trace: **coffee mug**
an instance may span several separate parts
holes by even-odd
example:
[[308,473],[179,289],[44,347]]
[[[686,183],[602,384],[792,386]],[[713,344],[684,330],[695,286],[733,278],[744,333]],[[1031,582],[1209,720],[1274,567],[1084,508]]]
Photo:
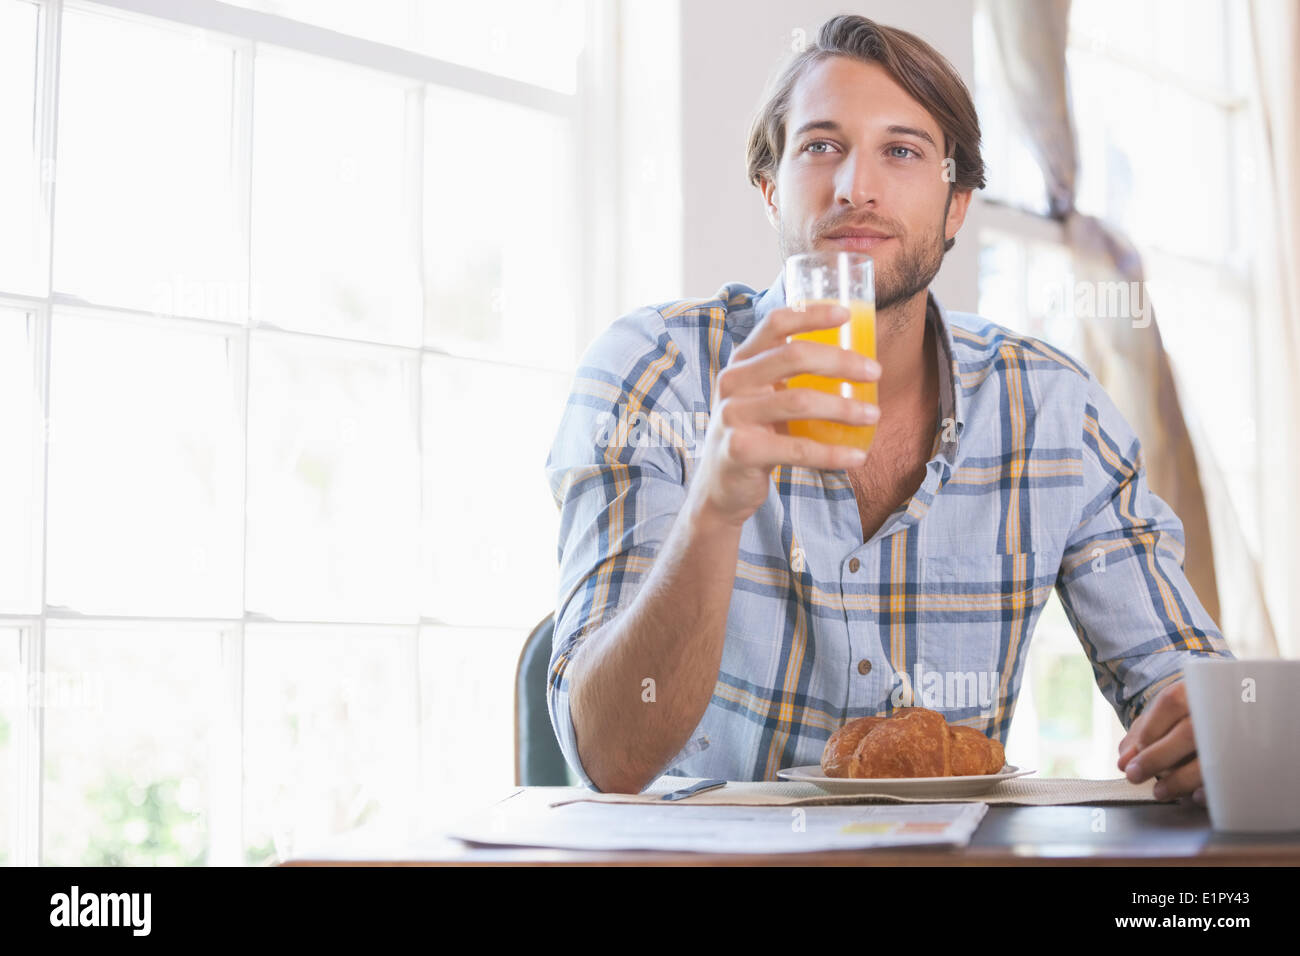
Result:
[[1212,825],[1215,830],[1243,832],[1283,832],[1300,830],[1300,660],[1234,660],[1207,657],[1190,660],[1184,670],[1191,721]]

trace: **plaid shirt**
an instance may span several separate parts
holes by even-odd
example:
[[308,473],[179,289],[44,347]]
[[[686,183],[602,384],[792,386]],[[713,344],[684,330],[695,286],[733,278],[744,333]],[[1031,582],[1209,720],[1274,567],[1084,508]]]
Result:
[[[1148,488],[1139,439],[1088,369],[1061,351],[973,315],[945,310],[930,294],[927,315],[937,331],[942,414],[921,487],[864,544],[856,497],[845,473],[786,466],[774,470],[768,499],[743,527],[720,669],[706,713],[665,774],[770,781],[781,768],[818,764],[828,736],[850,718],[889,714],[911,701],[1006,742],[1033,629],[1054,587],[1092,665],[1098,686],[1127,728],[1151,698],[1179,677],[1193,655],[1233,657],[1223,637],[1195,595],[1182,570],[1184,537],[1180,519]],[[582,359],[547,462],[547,478],[561,513],[559,590],[548,682],[549,711],[562,751],[585,785],[595,789],[580,762],[571,715],[567,665],[583,638],[632,603],[684,501],[703,441],[717,373],[764,315],[785,303],[781,276],[761,295],[743,284],[726,284],[713,299],[676,301],[624,314],[593,342]]]

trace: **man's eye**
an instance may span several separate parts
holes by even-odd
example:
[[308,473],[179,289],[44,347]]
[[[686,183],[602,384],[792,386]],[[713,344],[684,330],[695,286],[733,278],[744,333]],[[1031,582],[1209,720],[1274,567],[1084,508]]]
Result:
[[805,145],[804,151],[808,151],[812,149],[812,147],[820,145],[827,146],[832,145],[825,141],[814,141],[810,143]]
[[[909,147],[903,146],[894,146],[889,148],[892,150],[901,150],[912,155],[914,157],[919,157],[919,153]],[[907,158],[905,157],[896,157],[899,158]]]

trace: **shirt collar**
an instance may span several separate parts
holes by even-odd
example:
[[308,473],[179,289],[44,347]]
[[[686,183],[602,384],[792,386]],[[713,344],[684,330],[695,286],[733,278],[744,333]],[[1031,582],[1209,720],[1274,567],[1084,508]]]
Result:
[[[962,392],[950,321],[947,311],[931,290],[927,294],[927,321],[934,323],[938,333],[936,354],[939,368],[941,449],[940,454],[952,466],[956,461],[957,445],[965,425],[965,399]],[[773,310],[785,305],[784,274],[783,268],[768,288],[755,299],[752,309],[746,310],[737,316],[732,328],[738,337],[737,342],[741,341]],[[948,435],[953,435],[957,441],[947,441]],[[954,426],[952,432],[947,431],[950,421]]]

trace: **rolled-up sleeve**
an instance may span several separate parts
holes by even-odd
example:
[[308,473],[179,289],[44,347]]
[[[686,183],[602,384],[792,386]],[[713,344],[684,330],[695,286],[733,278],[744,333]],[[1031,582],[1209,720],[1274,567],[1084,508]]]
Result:
[[1082,412],[1083,495],[1078,521],[1065,547],[1056,587],[1064,610],[1091,661],[1098,686],[1127,730],[1155,695],[1181,678],[1186,661],[1198,656],[1234,657],[1221,633],[1193,590],[1183,570],[1185,539],[1182,523],[1167,503],[1149,489],[1139,438],[1091,373]]
[[547,696],[552,723],[565,759],[588,789],[597,789],[581,764],[570,706],[570,665],[584,638],[620,614],[635,598],[685,499],[689,455],[694,454],[696,411],[679,391],[687,365],[657,310],[646,308],[621,317],[596,339],[582,358],[546,464],[547,479],[560,513],[558,554],[559,586]]

